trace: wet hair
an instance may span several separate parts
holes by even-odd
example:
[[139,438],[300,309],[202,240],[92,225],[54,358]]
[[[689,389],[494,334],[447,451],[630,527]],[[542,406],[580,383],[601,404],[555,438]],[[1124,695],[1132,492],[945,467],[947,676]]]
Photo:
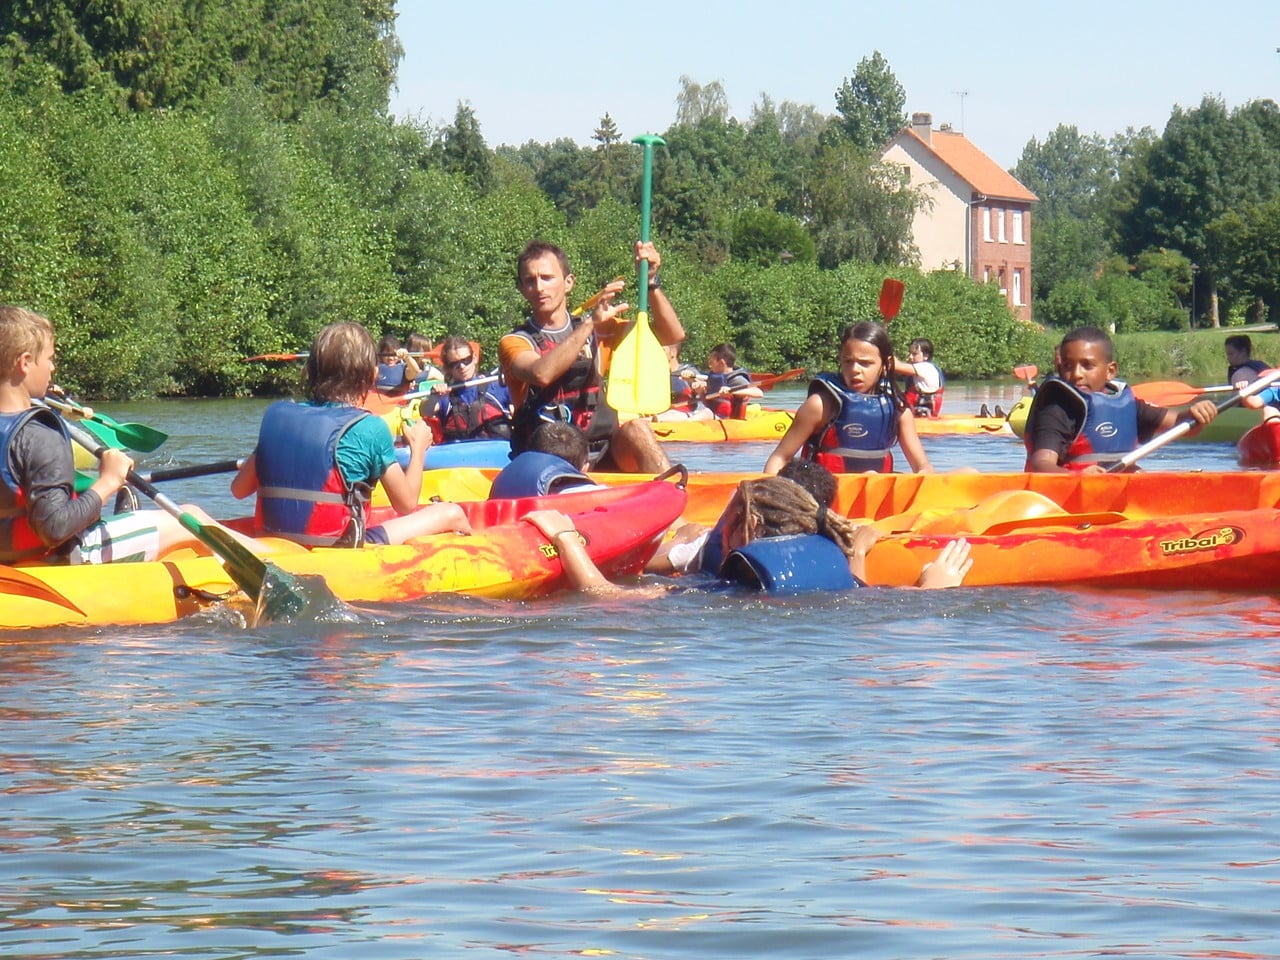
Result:
[[837,490],[837,481],[833,473],[822,464],[814,460],[802,459],[792,459],[776,475],[799,485],[813,496],[815,501],[829,507],[833,504]]
[[738,488],[743,508],[743,521],[748,532],[758,539],[795,534],[821,534],[836,543],[848,558],[853,555],[853,539],[860,525],[818,503],[810,493],[794,481],[775,476],[743,481]]
[[304,370],[306,394],[314,402],[337,402],[358,403],[373,386],[377,372],[378,355],[372,337],[362,325],[347,322],[331,324],[321,329],[312,342]]
[[730,343],[726,342],[722,342],[711,348],[709,355],[722,361],[731,368],[735,368],[737,355],[735,347]]
[[561,421],[543,422],[531,433],[527,446],[528,450],[559,456],[576,469],[582,470],[587,463],[589,454],[589,445],[586,433],[575,424]]
[[1102,348],[1105,362],[1110,362],[1114,360],[1114,350],[1113,343],[1109,335],[1099,327],[1093,326],[1082,326],[1069,331],[1063,338],[1059,346],[1056,359],[1061,356],[1061,351],[1068,343],[1077,342],[1096,344]]
[[1247,357],[1251,357],[1252,346],[1251,339],[1248,335],[1242,334],[1236,334],[1227,337],[1224,342],[1224,347],[1231,348],[1242,352]]
[[841,349],[849,341],[865,342],[875,347],[879,353],[882,363],[882,372],[876,392],[891,397],[897,409],[905,409],[907,403],[895,383],[893,347],[887,332],[881,324],[869,321],[862,321],[847,327],[842,333],[840,339]]
[[19,358],[26,353],[36,355],[54,342],[53,326],[47,318],[22,307],[11,305],[0,305],[0,371],[5,377],[13,370]]
[[555,257],[561,268],[563,275],[567,277],[572,273],[567,254],[559,247],[548,242],[532,239],[518,256],[516,263],[516,286],[520,287],[524,267],[529,262],[547,255]]
[[931,360],[933,353],[933,346],[930,340],[926,338],[915,338],[910,343],[911,349],[919,349],[927,361]]

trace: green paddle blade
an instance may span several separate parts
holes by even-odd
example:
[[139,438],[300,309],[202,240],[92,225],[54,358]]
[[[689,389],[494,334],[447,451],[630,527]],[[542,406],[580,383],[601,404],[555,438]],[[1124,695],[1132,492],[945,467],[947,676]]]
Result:
[[661,413],[669,408],[671,399],[669,364],[666,352],[653,333],[647,314],[642,312],[613,353],[606,389],[606,400],[615,411],[645,416]]

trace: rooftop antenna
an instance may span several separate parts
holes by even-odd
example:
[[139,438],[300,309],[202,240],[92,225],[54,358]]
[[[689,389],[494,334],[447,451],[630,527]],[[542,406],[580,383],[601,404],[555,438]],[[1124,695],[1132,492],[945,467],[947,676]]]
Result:
[[960,98],[961,122],[960,127],[960,131],[963,135],[965,130],[964,111],[965,98],[969,95],[969,91],[965,90],[953,91],[953,93]]

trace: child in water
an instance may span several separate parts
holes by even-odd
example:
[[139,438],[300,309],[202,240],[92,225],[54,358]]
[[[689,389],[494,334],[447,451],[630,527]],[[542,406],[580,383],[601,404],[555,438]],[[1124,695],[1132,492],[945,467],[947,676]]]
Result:
[[801,450],[806,459],[815,459],[834,472],[892,472],[893,464],[892,447],[899,446],[914,472],[929,473],[933,472],[915,428],[914,416],[895,384],[893,348],[884,327],[874,322],[861,322],[848,327],[841,336],[839,357],[840,373],[820,373],[810,384],[808,397],[798,409],[794,421],[766,462],[764,473],[775,476]]

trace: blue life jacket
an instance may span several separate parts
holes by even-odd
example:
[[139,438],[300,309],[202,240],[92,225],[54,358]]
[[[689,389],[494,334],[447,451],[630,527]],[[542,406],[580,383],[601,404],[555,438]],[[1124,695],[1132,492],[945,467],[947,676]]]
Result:
[[723,532],[726,520],[726,511],[720,517],[708,536],[701,551],[699,567],[701,571],[715,575],[719,574],[725,558],[723,550]]
[[379,362],[378,367],[376,389],[382,392],[394,392],[406,386],[406,367],[405,363],[388,364]]
[[1062,465],[1077,470],[1095,463],[1107,464],[1116,462],[1125,454],[1134,450],[1138,444],[1137,399],[1125,382],[1116,380],[1109,381],[1103,392],[1082,392],[1066,381],[1055,376],[1047,378],[1041,383],[1029,414],[1024,436],[1029,456],[1032,451],[1034,423],[1037,417],[1037,403],[1057,402],[1071,411],[1074,418],[1083,420],[1082,426],[1068,448]]
[[864,586],[850,571],[845,554],[835,542],[819,534],[799,534],[759,539],[732,551],[720,571],[720,576],[739,584],[770,593],[798,593],[819,590],[846,590]]
[[337,465],[336,452],[340,438],[356,421],[370,415],[367,411],[348,405],[317,406],[281,400],[268,407],[263,416],[254,458],[259,482],[256,514],[261,531],[311,545],[333,545],[339,541],[359,545],[363,540],[369,492],[367,483],[348,486]]
[[517,455],[495,476],[488,499],[509,499],[544,496],[568,487],[590,484],[591,480],[560,456],[536,451],[526,451]]
[[48,553],[50,548],[43,543],[30,526],[26,513],[26,495],[10,469],[10,447],[17,432],[31,420],[38,419],[52,428],[70,443],[70,439],[62,419],[46,407],[36,406],[15,414],[0,414],[0,546],[7,544],[8,562],[41,556]]
[[835,418],[807,441],[805,454],[836,473],[873,472],[891,472],[893,467],[892,449],[897,442],[899,412],[893,397],[884,393],[864,394],[848,389],[839,374],[821,373],[809,384],[809,395],[819,392],[825,393],[840,405]]

